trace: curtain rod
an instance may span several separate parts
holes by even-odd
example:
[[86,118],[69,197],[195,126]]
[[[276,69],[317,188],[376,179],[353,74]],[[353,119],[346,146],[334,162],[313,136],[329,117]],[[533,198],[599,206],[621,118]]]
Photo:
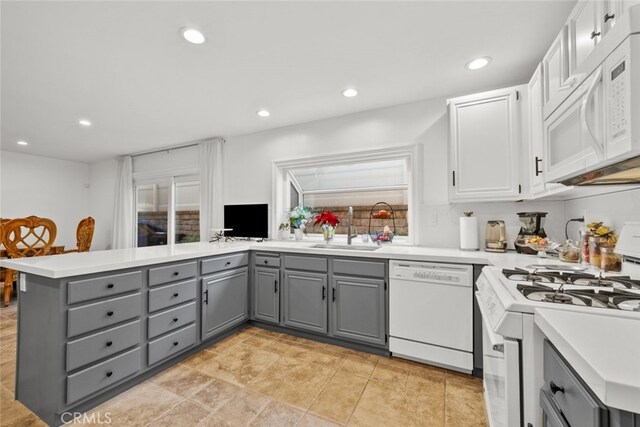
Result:
[[[145,155],[153,154],[163,152],[168,152],[174,150],[186,148],[195,146],[199,145],[200,142],[204,142],[210,140],[211,138],[206,139],[198,141],[185,144],[166,147],[159,149],[152,150],[135,153],[129,156],[133,158]],[[218,137],[225,143],[225,139],[221,137]]]

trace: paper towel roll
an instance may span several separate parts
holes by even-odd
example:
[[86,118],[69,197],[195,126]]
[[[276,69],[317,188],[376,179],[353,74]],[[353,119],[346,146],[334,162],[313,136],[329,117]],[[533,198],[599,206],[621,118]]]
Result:
[[479,250],[478,235],[478,222],[477,217],[460,217],[460,249],[465,250]]

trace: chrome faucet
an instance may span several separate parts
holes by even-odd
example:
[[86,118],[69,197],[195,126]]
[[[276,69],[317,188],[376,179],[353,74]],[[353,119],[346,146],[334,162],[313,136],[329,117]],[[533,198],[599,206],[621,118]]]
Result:
[[353,206],[349,206],[348,210],[347,221],[347,244],[350,245],[353,237],[357,237],[357,233],[352,233]]

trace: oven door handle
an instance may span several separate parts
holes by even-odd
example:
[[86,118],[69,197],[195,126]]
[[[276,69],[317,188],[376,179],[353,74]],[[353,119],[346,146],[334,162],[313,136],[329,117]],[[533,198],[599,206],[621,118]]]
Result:
[[475,294],[477,303],[481,314],[482,320],[485,324],[485,328],[492,348],[495,351],[499,352],[504,353],[504,341],[498,337],[498,335],[491,329],[491,325],[488,321],[488,314],[483,302],[480,296],[480,293],[476,291]]

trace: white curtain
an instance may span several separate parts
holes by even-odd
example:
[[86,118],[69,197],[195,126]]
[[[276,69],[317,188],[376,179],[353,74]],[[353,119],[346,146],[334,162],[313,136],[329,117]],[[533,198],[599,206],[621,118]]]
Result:
[[112,244],[113,249],[133,248],[134,222],[134,212],[133,205],[134,195],[132,169],[132,156],[126,156],[119,159],[116,189],[116,194],[114,206],[114,214]]
[[217,137],[199,144],[200,195],[200,241],[204,242],[209,241],[212,236],[211,229],[223,227],[223,190],[222,149],[224,142],[223,138]]

